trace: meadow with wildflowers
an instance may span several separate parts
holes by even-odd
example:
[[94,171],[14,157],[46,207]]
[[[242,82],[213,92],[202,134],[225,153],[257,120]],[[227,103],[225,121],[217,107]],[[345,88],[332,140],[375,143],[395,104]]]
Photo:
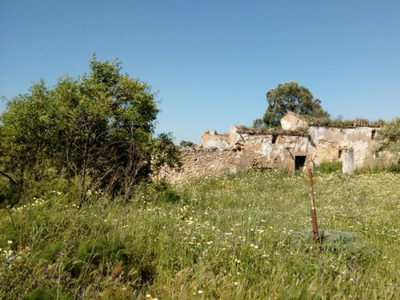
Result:
[[44,191],[25,203],[12,207],[2,207],[0,214],[0,299],[253,299],[400,299],[400,251],[398,247],[400,236],[400,175],[387,172],[359,174],[346,177],[337,172],[327,174],[315,172],[314,177],[318,221],[322,240],[319,248],[313,243],[310,216],[309,177],[303,173],[291,176],[274,172],[255,172],[187,182],[176,186],[162,185],[140,185],[131,201],[114,199],[93,190],[86,202],[79,206],[79,199],[70,194],[68,190]]

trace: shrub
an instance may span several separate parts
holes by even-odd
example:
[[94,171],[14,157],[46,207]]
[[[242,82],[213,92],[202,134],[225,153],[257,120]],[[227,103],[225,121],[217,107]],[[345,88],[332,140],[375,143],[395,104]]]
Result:
[[320,171],[318,172],[324,173],[341,172],[342,170],[342,162],[322,162],[313,169],[316,171]]
[[68,292],[68,293],[59,292],[58,297],[57,296],[57,289],[58,288],[54,287],[48,290],[43,289],[45,288],[38,287],[30,292],[26,295],[22,297],[22,300],[51,300],[55,299],[66,300],[71,300],[75,299],[75,298],[72,293]]
[[183,147],[187,147],[194,148],[196,145],[192,142],[183,140],[180,142],[180,146]]

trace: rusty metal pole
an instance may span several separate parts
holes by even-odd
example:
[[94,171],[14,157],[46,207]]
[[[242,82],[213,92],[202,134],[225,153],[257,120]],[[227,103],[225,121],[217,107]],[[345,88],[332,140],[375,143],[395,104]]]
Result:
[[315,198],[313,184],[313,178],[311,168],[308,169],[309,173],[310,183],[311,203],[311,214],[313,231],[314,241],[317,245],[319,242],[319,234],[318,230],[317,217],[315,205]]

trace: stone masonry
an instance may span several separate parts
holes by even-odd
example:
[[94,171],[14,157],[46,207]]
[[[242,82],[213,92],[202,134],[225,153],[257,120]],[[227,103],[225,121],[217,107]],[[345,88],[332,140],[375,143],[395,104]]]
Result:
[[281,120],[283,130],[279,131],[271,130],[263,132],[232,125],[230,134],[221,135],[215,132],[206,132],[202,135],[203,141],[196,149],[188,148],[181,148],[182,161],[183,165],[180,172],[164,169],[156,176],[164,178],[173,183],[193,178],[217,176],[224,173],[233,173],[251,168],[272,169],[286,169],[290,172],[317,165],[324,161],[331,162],[343,161],[343,157],[348,160],[348,153],[354,154],[350,157],[355,168],[373,164],[375,160],[372,149],[377,128],[372,126],[355,126],[347,128],[320,126],[308,124],[306,120],[293,113],[288,113]]

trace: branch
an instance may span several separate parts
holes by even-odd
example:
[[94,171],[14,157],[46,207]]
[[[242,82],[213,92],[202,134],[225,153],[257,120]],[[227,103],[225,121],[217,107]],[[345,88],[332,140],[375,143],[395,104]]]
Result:
[[8,175],[1,171],[0,170],[0,174],[9,179],[12,184],[13,185],[17,185],[17,182],[16,182]]

